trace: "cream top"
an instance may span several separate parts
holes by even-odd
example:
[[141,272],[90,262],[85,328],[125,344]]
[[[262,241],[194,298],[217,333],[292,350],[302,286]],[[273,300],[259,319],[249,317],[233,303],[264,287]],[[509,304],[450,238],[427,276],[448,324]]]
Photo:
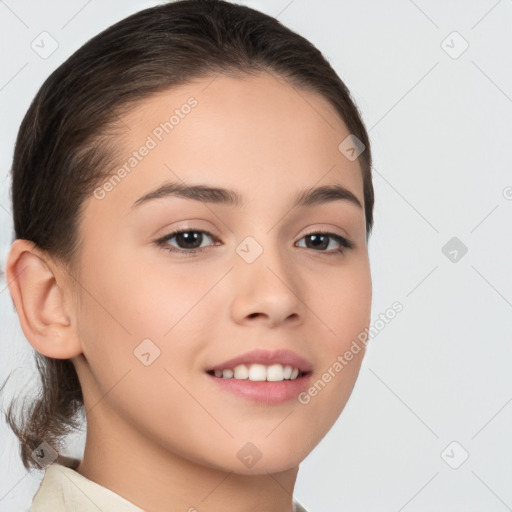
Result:
[[[144,512],[144,510],[133,504],[118,494],[103,486],[86,478],[75,470],[79,463],[79,459],[61,458],[59,463],[55,462],[47,467],[39,488],[35,495],[29,512],[117,512]],[[293,512],[307,512],[298,502],[293,501]]]

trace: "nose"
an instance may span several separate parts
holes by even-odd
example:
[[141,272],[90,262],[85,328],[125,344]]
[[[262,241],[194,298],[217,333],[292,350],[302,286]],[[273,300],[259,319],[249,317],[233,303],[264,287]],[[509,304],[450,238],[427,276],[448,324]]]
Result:
[[301,297],[300,276],[290,261],[285,261],[283,255],[278,248],[265,247],[261,255],[254,261],[250,263],[241,258],[237,261],[232,273],[232,279],[234,291],[231,307],[231,314],[234,321],[239,324],[263,324],[268,327],[275,327],[283,323],[298,325],[303,320],[306,307]]

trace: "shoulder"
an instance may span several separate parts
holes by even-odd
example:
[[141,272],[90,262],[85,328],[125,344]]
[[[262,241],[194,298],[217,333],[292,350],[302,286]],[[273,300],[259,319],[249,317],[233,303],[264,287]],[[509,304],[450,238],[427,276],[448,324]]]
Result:
[[67,512],[71,510],[82,512],[105,510],[116,510],[116,512],[143,512],[142,510],[121,496],[106,488],[84,477],[75,470],[79,463],[79,459],[60,458],[55,462],[47,467],[39,488],[35,495],[29,512]]

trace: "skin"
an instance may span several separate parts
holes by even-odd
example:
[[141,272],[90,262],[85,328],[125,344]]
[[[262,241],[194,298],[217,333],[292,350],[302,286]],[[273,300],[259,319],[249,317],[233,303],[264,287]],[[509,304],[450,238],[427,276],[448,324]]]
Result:
[[[293,491],[300,463],[332,427],[350,397],[364,354],[363,349],[306,405],[294,399],[281,404],[258,404],[219,389],[205,376],[205,369],[254,348],[289,348],[312,363],[314,384],[369,324],[372,290],[363,209],[343,199],[311,207],[291,208],[295,195],[305,188],[336,183],[349,189],[364,206],[362,175],[358,161],[349,161],[337,148],[350,133],[336,112],[322,96],[295,88],[267,74],[241,78],[224,75],[202,79],[146,99],[122,118],[128,128],[118,139],[121,166],[163,120],[193,96],[199,102],[104,199],[87,198],[79,230],[81,242],[76,275],[26,241],[15,240],[6,265],[10,290],[25,336],[36,350],[50,357],[72,359],[82,385],[88,425],[85,454],[77,471],[148,511],[181,511],[186,510],[291,512]],[[164,197],[130,208],[138,198],[169,180],[231,188],[244,197],[243,207],[202,202],[178,197]],[[203,236],[203,251],[190,257],[155,246],[154,242],[176,228],[209,231],[214,237]],[[329,231],[348,238],[356,246],[342,254],[332,253],[340,245],[332,238],[327,249],[306,247],[306,234]],[[261,255],[250,265],[236,253],[236,247],[249,235],[264,249]],[[147,367],[133,353],[143,339],[151,339],[161,354]],[[251,469],[245,466],[235,454],[250,440],[263,455]],[[176,237],[166,244],[180,248]]]

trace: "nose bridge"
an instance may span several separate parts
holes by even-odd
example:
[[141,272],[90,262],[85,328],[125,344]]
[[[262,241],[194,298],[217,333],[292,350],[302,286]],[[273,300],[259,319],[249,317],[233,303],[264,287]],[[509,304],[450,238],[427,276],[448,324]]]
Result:
[[237,259],[235,274],[235,297],[233,305],[235,315],[239,320],[259,313],[271,318],[273,322],[283,320],[291,315],[301,313],[301,302],[298,296],[298,274],[293,271],[292,261],[287,256],[278,242],[274,240],[270,234],[264,235],[248,236],[236,247]]
[[[292,279],[287,275],[290,270],[291,262],[280,246],[278,241],[273,240],[270,234],[262,235],[260,234],[255,236],[249,235],[237,245],[236,251],[239,257],[239,262],[240,272],[246,274],[245,277],[250,280],[253,274],[258,282],[263,278],[271,282],[275,281],[279,282],[281,286],[293,287]],[[268,280],[267,274],[274,276]]]

